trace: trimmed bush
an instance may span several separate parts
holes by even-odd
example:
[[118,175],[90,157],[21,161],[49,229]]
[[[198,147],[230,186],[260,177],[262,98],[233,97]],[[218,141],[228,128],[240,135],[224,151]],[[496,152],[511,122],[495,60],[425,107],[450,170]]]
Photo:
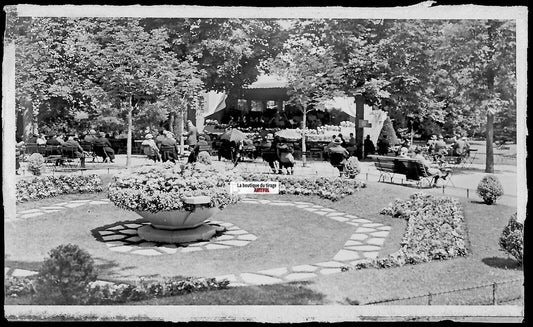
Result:
[[502,185],[497,177],[493,175],[485,175],[478,185],[477,190],[478,195],[483,199],[484,203],[490,205],[496,202],[496,200],[504,194]]
[[41,175],[43,167],[45,163],[44,157],[39,153],[32,153],[28,159],[28,170],[37,176]]
[[344,169],[346,176],[353,179],[354,178],[361,172],[360,165],[358,158],[354,156],[350,156],[346,161]]
[[254,181],[258,182],[265,181],[276,181],[280,182],[280,194],[309,195],[316,195],[322,198],[329,199],[333,201],[336,201],[354,193],[359,189],[366,187],[365,183],[352,179],[345,179],[338,177],[333,178],[319,177],[308,177],[277,175],[270,175],[247,173],[245,173],[240,176],[246,181]]
[[94,262],[89,253],[72,244],[58,246],[50,251],[50,258],[46,259],[37,276],[36,285],[36,294],[39,303],[46,304],[76,304],[83,303],[88,294],[85,291],[90,282],[96,281],[96,273],[94,267]]
[[500,249],[516,259],[519,264],[521,265],[523,261],[523,241],[524,243],[523,224],[516,220],[517,215],[516,213],[511,216],[509,221],[507,225],[504,229],[502,233],[499,241]]
[[102,182],[99,176],[94,174],[92,175],[69,175],[47,176],[36,177],[32,179],[23,179],[17,182],[16,187],[16,201],[21,202],[38,199],[52,197],[64,194],[101,192],[103,189]]

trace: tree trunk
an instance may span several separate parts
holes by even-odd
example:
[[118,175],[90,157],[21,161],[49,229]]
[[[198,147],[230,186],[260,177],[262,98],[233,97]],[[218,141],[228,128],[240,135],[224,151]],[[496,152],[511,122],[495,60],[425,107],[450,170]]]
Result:
[[302,166],[305,167],[307,166],[306,157],[306,117],[307,111],[305,106],[304,106],[302,111],[303,111],[302,130]]
[[169,121],[169,131],[173,133],[174,133],[175,114],[175,112],[171,112],[170,114]]
[[485,172],[488,173],[494,173],[494,166],[493,145],[493,136],[494,128],[493,130],[494,115],[489,111],[487,111],[487,115],[486,136],[486,165]]
[[181,110],[180,113],[180,124],[178,125],[179,131],[180,149],[180,153],[183,154],[184,150],[184,139],[183,135],[184,131],[185,110]]
[[131,166],[132,143],[132,115],[133,107],[132,102],[132,98],[131,96],[129,100],[128,117],[128,122],[127,143],[127,156],[126,167],[128,170]]

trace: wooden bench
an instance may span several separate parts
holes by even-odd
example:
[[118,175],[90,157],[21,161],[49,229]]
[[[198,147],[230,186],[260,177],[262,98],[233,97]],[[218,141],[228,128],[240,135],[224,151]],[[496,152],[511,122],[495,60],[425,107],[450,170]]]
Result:
[[428,186],[432,186],[432,181],[435,175],[430,174],[422,162],[416,159],[392,157],[388,156],[380,156],[372,155],[368,157],[373,158],[375,167],[380,171],[380,176],[378,180],[380,182],[385,182],[385,178],[390,178],[390,182],[392,183],[395,174],[405,175],[407,180],[411,180],[416,181],[417,187],[421,187],[426,181]]

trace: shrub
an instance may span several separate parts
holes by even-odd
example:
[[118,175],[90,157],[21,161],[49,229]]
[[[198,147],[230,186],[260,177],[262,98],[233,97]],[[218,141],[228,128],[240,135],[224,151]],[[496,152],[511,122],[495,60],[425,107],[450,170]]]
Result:
[[37,276],[36,283],[36,293],[39,303],[46,304],[76,304],[83,303],[87,295],[85,291],[89,283],[96,279],[96,274],[94,268],[94,262],[89,253],[72,244],[58,246],[50,251],[50,258],[46,259]]
[[331,178],[321,177],[307,177],[276,175],[270,175],[247,173],[245,173],[240,176],[246,181],[276,181],[280,182],[280,194],[311,195],[316,195],[322,198],[329,199],[333,201],[336,201],[355,192],[360,188],[366,187],[366,185],[362,182],[354,180],[349,180],[338,177]]
[[359,161],[357,157],[351,156],[346,161],[344,169],[345,171],[346,176],[353,179],[354,178],[361,172]]
[[496,200],[504,194],[502,185],[497,177],[493,175],[485,175],[478,185],[477,190],[478,195],[481,197],[486,204],[490,205],[496,202]]
[[42,176],[29,179],[23,179],[18,181],[16,185],[16,201],[19,202],[56,196],[62,194],[99,192],[103,191],[102,182],[99,176],[95,175],[88,175],[84,176],[78,175],[60,175],[56,176]]
[[500,237],[499,244],[502,251],[504,251],[516,259],[519,264],[522,264],[523,258],[523,241],[524,243],[523,224],[515,219],[517,215],[515,212],[511,217],[507,225],[504,229]]
[[33,174],[37,176],[41,175],[42,171],[45,161],[43,156],[39,153],[35,153],[31,154],[28,160],[28,170],[32,172]]
[[110,184],[108,198],[117,206],[127,210],[156,212],[166,210],[178,210],[185,209],[184,198],[194,196],[207,196],[211,197],[210,207],[217,207],[221,209],[229,204],[236,203],[239,199],[238,195],[230,194],[227,184],[235,179],[235,174],[229,171],[222,173],[212,167],[197,163],[181,166],[166,163],[161,166],[157,165],[149,165],[133,171],[120,174],[115,177],[115,182]]
[[198,155],[197,159],[198,163],[204,164],[207,165],[212,165],[211,158],[210,154],[206,151],[202,151],[198,153]]

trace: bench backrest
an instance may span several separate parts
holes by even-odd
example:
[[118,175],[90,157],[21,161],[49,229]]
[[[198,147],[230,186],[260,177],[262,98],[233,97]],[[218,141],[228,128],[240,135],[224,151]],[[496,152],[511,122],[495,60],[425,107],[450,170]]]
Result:
[[210,145],[199,145],[198,148],[198,152],[206,151],[210,153],[212,150],[212,146]]
[[420,160],[414,159],[393,157],[383,156],[368,156],[375,160],[375,165],[378,170],[388,172],[406,175],[407,179],[415,180],[419,180],[421,178],[430,176],[426,168]]

